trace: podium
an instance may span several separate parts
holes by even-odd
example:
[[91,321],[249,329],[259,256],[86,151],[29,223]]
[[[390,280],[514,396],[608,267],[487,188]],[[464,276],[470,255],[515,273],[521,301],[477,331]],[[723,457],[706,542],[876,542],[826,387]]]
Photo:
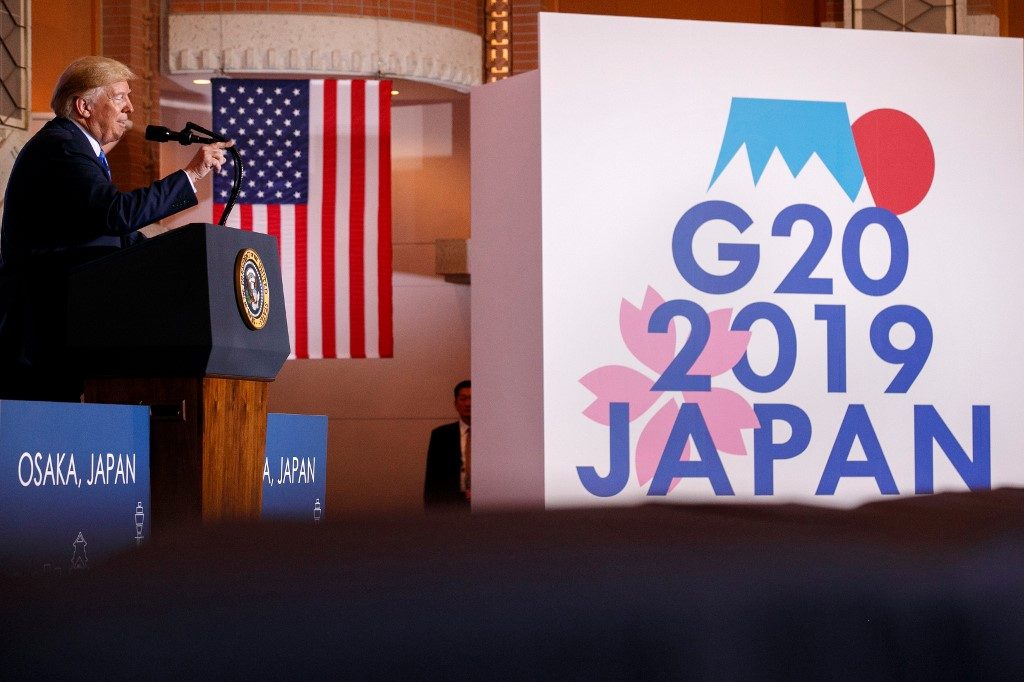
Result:
[[277,243],[271,236],[196,222],[76,268],[69,278],[69,346],[84,374],[86,402],[149,405],[151,418],[151,499],[154,529],[184,523],[258,519],[260,515],[269,387],[290,352]]

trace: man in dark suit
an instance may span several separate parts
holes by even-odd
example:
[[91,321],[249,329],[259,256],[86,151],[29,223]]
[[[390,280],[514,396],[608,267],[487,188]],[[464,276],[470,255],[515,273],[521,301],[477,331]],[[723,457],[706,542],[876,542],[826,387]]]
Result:
[[424,489],[424,503],[426,508],[469,508],[471,493],[471,382],[465,379],[454,387],[454,405],[459,417],[459,421],[438,427],[432,431],[428,448]]
[[146,187],[122,193],[112,182],[105,153],[133,126],[129,116],[133,111],[128,82],[136,77],[127,66],[105,57],[85,57],[70,64],[57,82],[50,105],[56,115],[20,151],[8,180],[0,238],[0,398],[55,400],[78,400],[82,384],[66,354],[66,277],[70,268],[141,239],[138,229],[197,204],[195,183],[223,164],[225,143],[202,146],[186,167]]

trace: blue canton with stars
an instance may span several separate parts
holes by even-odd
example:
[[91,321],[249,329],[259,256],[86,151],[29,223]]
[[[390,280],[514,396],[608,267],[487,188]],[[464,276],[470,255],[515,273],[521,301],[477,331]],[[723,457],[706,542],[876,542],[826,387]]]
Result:
[[[297,80],[260,80],[214,79],[212,85],[213,130],[227,138],[234,140],[243,161],[244,175],[238,202],[250,204],[304,204],[308,199],[309,103],[309,82]],[[234,161],[229,157],[214,181],[214,201],[222,204],[228,201],[234,172]]]

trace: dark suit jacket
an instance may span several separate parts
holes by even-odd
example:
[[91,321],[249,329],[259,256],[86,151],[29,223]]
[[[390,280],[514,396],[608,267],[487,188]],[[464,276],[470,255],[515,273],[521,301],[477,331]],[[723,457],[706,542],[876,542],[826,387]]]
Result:
[[[51,400],[75,400],[81,386],[66,353],[66,277],[70,268],[130,243],[140,228],[199,203],[186,175],[182,170],[141,189],[123,193],[111,182],[83,132],[69,120],[59,117],[48,122],[22,149],[15,163],[7,186],[0,240],[0,397]],[[96,246],[99,238],[105,238],[106,246]]]
[[147,225],[197,204],[197,199],[184,171],[178,171],[148,187],[122,193],[107,176],[84,133],[70,120],[58,117],[50,121],[29,141],[18,155],[7,186],[0,243],[0,269],[15,266],[32,257],[84,246],[102,236],[124,237]]
[[459,421],[435,428],[432,432],[428,448],[424,490],[424,505],[429,508],[450,506],[468,508],[469,504],[460,488],[461,458],[461,439]]

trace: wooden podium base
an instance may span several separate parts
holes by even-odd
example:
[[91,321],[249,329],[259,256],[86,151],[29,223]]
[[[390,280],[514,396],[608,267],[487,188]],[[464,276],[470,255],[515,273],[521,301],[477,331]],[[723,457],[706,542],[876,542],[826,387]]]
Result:
[[268,381],[200,377],[196,378],[106,378],[85,380],[85,401],[90,403],[141,404],[151,406],[150,470],[153,529],[186,523],[260,519],[262,497],[262,474],[264,465],[269,386]]

